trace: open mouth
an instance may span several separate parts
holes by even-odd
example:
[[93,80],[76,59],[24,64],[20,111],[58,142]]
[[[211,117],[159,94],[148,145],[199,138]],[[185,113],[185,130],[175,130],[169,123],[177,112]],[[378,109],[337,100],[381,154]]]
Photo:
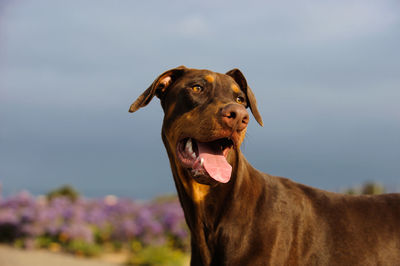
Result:
[[228,138],[223,138],[208,142],[201,142],[191,138],[185,138],[178,142],[177,149],[178,158],[179,158],[183,166],[190,169],[194,177],[206,175],[221,183],[226,183],[230,180],[232,169],[231,165],[226,160],[229,151],[233,146],[233,141]]

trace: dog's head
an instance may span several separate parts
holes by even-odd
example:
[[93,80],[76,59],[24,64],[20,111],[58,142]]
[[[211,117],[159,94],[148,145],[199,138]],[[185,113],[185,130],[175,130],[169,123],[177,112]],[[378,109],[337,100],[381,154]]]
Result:
[[129,111],[134,112],[148,104],[155,95],[159,98],[165,115],[162,130],[162,137],[170,158],[172,166],[176,166],[180,171],[184,171],[196,181],[203,184],[226,183],[230,180],[233,162],[232,163],[234,153],[239,151],[240,146],[244,138],[249,118],[247,110],[249,107],[259,125],[263,125],[262,119],[257,109],[256,100],[243,75],[238,69],[234,69],[224,74],[217,73],[207,70],[190,69],[182,66],[163,72],[147,90],[143,92],[131,106]]

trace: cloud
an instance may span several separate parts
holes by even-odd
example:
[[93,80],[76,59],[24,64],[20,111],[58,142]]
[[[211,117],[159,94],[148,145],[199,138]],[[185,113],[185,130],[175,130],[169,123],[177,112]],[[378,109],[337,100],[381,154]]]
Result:
[[180,21],[178,21],[176,29],[176,32],[184,37],[194,38],[198,38],[207,34],[210,33],[209,30],[206,20],[203,16],[199,15],[190,15],[192,16],[185,17]]
[[326,1],[310,0],[308,1],[277,1],[259,2],[251,1],[241,5],[232,6],[224,9],[223,19],[221,19],[221,14],[210,9],[207,13],[208,17],[221,31],[232,29],[237,31],[237,36],[251,36],[252,39],[268,40],[298,43],[305,42],[310,43],[314,42],[327,41],[339,42],[349,40],[355,40],[371,34],[375,34],[389,29],[399,23],[400,19],[400,7],[399,2],[393,1],[372,1],[350,0]]
[[302,16],[298,19],[302,20],[299,33],[304,34],[308,39],[313,41],[318,40],[335,40],[352,39],[369,34],[373,34],[386,29],[398,22],[399,18],[398,14],[399,12],[394,9],[392,4],[384,1],[357,1],[318,1],[308,2],[302,9]]

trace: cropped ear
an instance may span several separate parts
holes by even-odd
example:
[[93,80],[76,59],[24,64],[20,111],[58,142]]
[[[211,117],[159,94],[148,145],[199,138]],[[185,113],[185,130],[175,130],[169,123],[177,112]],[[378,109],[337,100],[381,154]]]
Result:
[[232,77],[245,93],[247,97],[248,105],[249,106],[252,113],[258,123],[263,127],[263,123],[261,115],[259,113],[257,106],[255,95],[247,84],[247,82],[244,76],[240,70],[235,68],[227,72],[226,75],[228,75]]
[[166,71],[153,81],[149,88],[144,91],[135,101],[130,107],[129,112],[133,113],[139,109],[149,104],[149,103],[155,95],[159,98],[161,98],[167,89],[176,79],[182,75],[187,68],[184,66],[179,66],[179,67]]

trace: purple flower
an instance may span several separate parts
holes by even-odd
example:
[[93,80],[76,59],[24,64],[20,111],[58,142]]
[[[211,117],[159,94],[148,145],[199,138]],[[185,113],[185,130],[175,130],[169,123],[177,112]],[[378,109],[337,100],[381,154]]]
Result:
[[5,224],[18,224],[19,220],[19,219],[14,211],[10,208],[11,209],[0,209],[0,225]]
[[80,223],[71,223],[73,224],[68,224],[64,225],[61,229],[60,234],[64,235],[67,240],[82,240],[89,243],[92,243],[94,239],[93,232],[89,225]]
[[7,236],[8,240],[18,238],[26,239],[28,243],[37,237],[45,235],[55,237],[61,242],[75,240],[85,241],[90,243],[95,241],[94,231],[101,241],[114,241],[127,242],[134,239],[145,244],[151,244],[164,243],[169,237],[181,243],[187,243],[188,236],[183,213],[178,200],[174,200],[139,203],[129,199],[121,199],[114,196],[108,196],[103,199],[87,199],[79,198],[75,201],[62,197],[53,198],[50,202],[45,196],[35,197],[26,192],[22,192],[13,196],[0,199],[0,241],[2,241],[1,236]]

